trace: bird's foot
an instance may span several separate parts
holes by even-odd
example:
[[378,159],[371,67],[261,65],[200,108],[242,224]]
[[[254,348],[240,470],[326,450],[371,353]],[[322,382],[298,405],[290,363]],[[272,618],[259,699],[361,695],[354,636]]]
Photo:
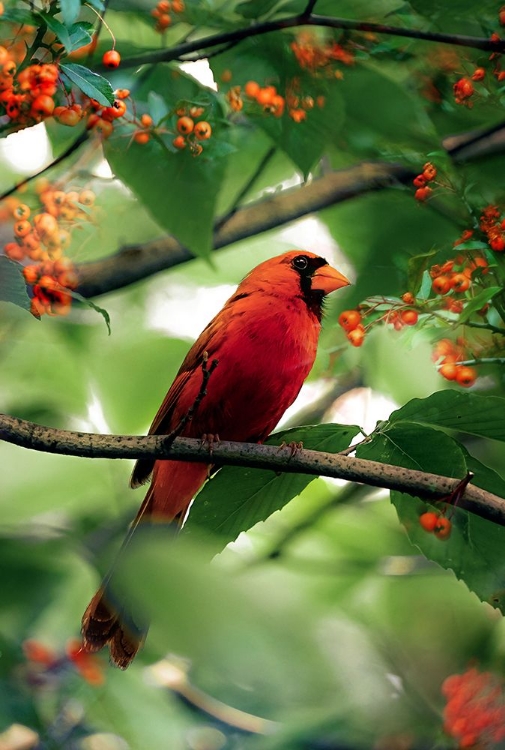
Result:
[[213,449],[215,445],[219,445],[220,441],[219,435],[216,434],[209,433],[202,435],[200,446],[202,448],[206,448],[211,456],[213,453]]
[[293,441],[289,443],[283,441],[279,447],[277,452],[279,452],[285,448],[289,448],[290,452],[290,458],[296,455],[299,451],[303,449],[303,442],[301,441],[297,442]]

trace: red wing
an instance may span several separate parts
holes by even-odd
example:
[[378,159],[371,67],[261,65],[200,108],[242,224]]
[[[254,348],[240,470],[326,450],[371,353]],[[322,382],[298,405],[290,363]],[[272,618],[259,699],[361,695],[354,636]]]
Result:
[[[225,314],[226,306],[218,316],[211,321],[188,352],[151,425],[148,434],[168,434],[178,426],[172,422],[175,407],[186,385],[198,368],[202,366],[204,353],[206,350],[211,358],[219,348],[219,341],[221,337],[217,334],[225,329],[225,320],[229,316]],[[130,482],[131,487],[137,487],[148,480],[152,472],[155,459],[140,459],[135,463]]]

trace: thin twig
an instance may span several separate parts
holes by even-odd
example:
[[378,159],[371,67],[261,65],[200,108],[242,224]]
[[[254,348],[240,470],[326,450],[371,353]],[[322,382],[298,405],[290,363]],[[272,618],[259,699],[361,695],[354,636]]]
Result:
[[253,174],[251,176],[241,189],[235,199],[232,206],[225,216],[224,216],[217,221],[215,227],[215,231],[220,230],[231,218],[237,211],[246,195],[247,195],[261,175],[266,167],[273,157],[277,150],[275,146],[271,146],[267,151],[259,163]]
[[[212,444],[212,463],[216,466],[232,465],[337,478],[401,492],[436,501],[448,495],[456,487],[454,478],[358,458],[353,458],[324,452],[302,449],[293,454],[289,446],[284,447],[227,441]],[[166,435],[132,436],[104,435],[53,429],[7,415],[0,414],[0,439],[25,448],[51,453],[92,458],[133,459],[150,458],[196,462],[209,461],[209,449],[202,441],[188,438],[176,438],[171,445],[166,445]],[[469,484],[460,507],[501,525],[505,525],[505,499]]]
[[72,155],[75,151],[89,139],[89,131],[85,130],[67,147],[67,149],[44,168],[24,179],[0,195],[0,201],[6,198],[42,175],[46,172],[52,169]]

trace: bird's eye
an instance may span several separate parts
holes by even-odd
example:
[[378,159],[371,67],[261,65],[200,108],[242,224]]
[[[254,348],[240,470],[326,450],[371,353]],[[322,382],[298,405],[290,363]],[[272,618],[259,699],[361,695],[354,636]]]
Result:
[[308,258],[305,256],[298,256],[293,259],[292,264],[295,269],[301,271],[305,270],[308,266]]

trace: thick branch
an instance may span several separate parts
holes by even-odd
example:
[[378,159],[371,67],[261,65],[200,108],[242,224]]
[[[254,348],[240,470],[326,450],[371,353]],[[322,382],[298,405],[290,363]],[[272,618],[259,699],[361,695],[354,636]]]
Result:
[[[438,475],[341,455],[302,449],[293,454],[291,448],[224,441],[212,445],[212,459],[203,441],[186,438],[178,438],[168,445],[165,436],[130,436],[102,435],[54,429],[6,415],[0,415],[0,439],[26,448],[52,453],[92,458],[158,458],[196,462],[208,461],[215,465],[233,465],[337,478],[406,493],[432,500],[441,499],[454,489],[455,479]],[[460,505],[476,514],[505,526],[505,499],[469,484]]]
[[270,21],[255,23],[247,27],[219,33],[191,41],[187,41],[167,49],[156,50],[122,60],[122,68],[138,66],[183,59],[190,54],[241,41],[247,38],[296,27],[305,26],[319,26],[354,31],[367,32],[473,48],[494,52],[505,52],[505,44],[504,40],[492,41],[488,38],[434,32],[390,26],[383,24],[317,15],[309,15],[303,14]]
[[[404,165],[365,162],[355,167],[331,173],[306,185],[285,191],[278,195],[248,205],[237,211],[214,233],[214,249],[223,248],[248,237],[256,235],[365,192],[376,190],[410,179],[414,174]],[[80,283],[77,291],[85,297],[91,297],[109,292],[140,280],[173,266],[186,262],[194,257],[189,250],[180,244],[174,237],[166,236],[147,243],[125,246],[115,254],[93,262],[78,265]]]

